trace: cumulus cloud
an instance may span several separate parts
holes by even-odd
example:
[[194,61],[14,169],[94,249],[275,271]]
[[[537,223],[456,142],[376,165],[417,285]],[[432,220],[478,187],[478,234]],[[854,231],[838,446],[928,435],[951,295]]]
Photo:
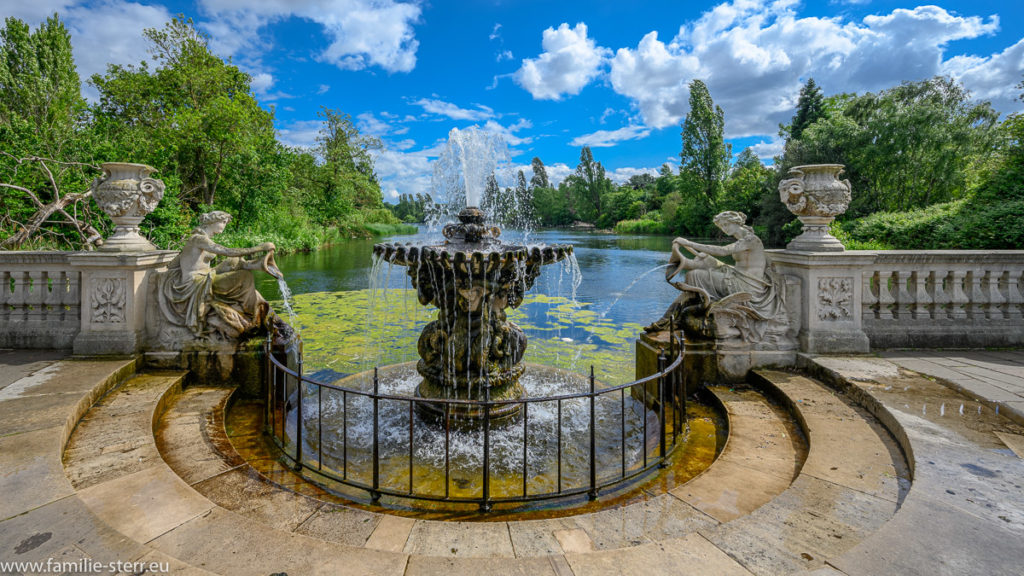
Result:
[[558,100],[567,95],[576,95],[591,81],[599,75],[603,64],[611,53],[609,49],[597,46],[593,39],[588,38],[586,24],[579,23],[571,29],[567,23],[562,23],[557,29],[549,28],[543,32],[542,41],[543,53],[536,59],[524,59],[521,66],[514,75],[515,81],[536,99]]
[[246,0],[199,0],[198,5],[212,20],[203,23],[203,28],[212,35],[215,50],[224,55],[244,54],[247,49],[260,51],[268,47],[258,33],[270,23],[292,17],[307,19],[322,26],[330,44],[316,57],[343,69],[358,70],[370,67],[379,67],[389,72],[409,72],[415,68],[418,45],[413,27],[419,20],[422,11],[418,4],[391,0],[264,0],[256,3]]
[[631,177],[642,174],[649,174],[657,177],[659,168],[645,168],[624,167],[606,171],[606,176],[614,182],[621,185],[630,179]]
[[494,111],[489,107],[477,104],[475,109],[468,109],[462,108],[454,104],[437,99],[432,99],[422,98],[412,103],[421,107],[428,113],[447,117],[454,120],[480,121],[494,117]]
[[645,138],[651,133],[651,129],[644,126],[631,125],[614,130],[599,130],[590,134],[579,136],[573,139],[570,144],[574,146],[609,147],[616,145],[618,142]]
[[251,87],[254,91],[260,94],[266,93],[275,82],[273,75],[263,72],[255,74],[252,75]]
[[[696,77],[706,82],[713,97],[726,113],[726,131],[729,138],[772,133],[779,122],[786,122],[792,114],[799,88],[810,75],[829,93],[875,91],[908,80],[921,80],[944,72],[943,57],[947,42],[989,34],[998,28],[998,17],[958,16],[936,6],[898,9],[884,15],[870,15],[857,23],[839,18],[798,17],[789,4],[767,5],[741,0],[716,7],[688,26],[684,26],[669,43],[662,42],[653,31],[643,38],[635,49],[621,48],[612,60],[609,76],[614,90],[631,98],[648,126],[663,127],[679,123],[689,110],[687,84]],[[991,75],[990,58],[981,64],[964,67],[983,77],[983,70]],[[1007,88],[1013,84],[1007,74],[996,74]],[[1005,68],[1013,68],[1011,56],[1000,59]],[[973,79],[964,72],[962,77],[971,89]]]
[[440,148],[436,146],[413,151],[408,150],[414,145],[409,141],[404,143],[408,149],[402,150],[389,146],[383,149],[372,151],[375,170],[380,180],[382,189],[396,191],[401,194],[429,194],[431,190],[432,162],[440,154]]
[[[531,143],[534,139],[531,137],[522,137],[515,135],[518,131],[531,128],[533,123],[525,119],[521,119],[507,127],[493,120],[488,120],[481,129],[500,135],[504,139],[509,146],[518,146]],[[509,153],[514,156],[518,153],[513,149]]]
[[308,148],[316,145],[316,140],[323,122],[319,120],[303,120],[293,122],[285,125],[277,130],[278,139],[287,146]]
[[[1021,110],[1013,88],[1024,72],[1024,40],[990,56],[949,56],[948,43],[995,33],[999,24],[998,16],[964,16],[933,6],[899,9],[854,20],[844,17],[800,17],[794,0],[782,0],[770,3],[747,0],[735,0],[714,6],[694,21],[683,24],[675,36],[665,41],[654,31],[643,36],[635,47],[622,47],[611,56],[587,37],[584,23],[570,29],[566,24],[544,31],[544,52],[539,58],[524,60],[515,80],[537,99],[556,99],[581,92],[584,86],[602,76],[603,62],[608,62],[607,80],[616,93],[628,97],[646,128],[661,128],[679,124],[689,110],[688,84],[695,78],[705,81],[715,101],[725,112],[727,138],[774,134],[779,123],[790,120],[801,85],[811,76],[829,93],[877,91],[907,80],[920,80],[944,73],[962,80],[977,98],[990,100],[1002,112]],[[593,137],[591,145],[638,133],[623,129],[579,137]]]

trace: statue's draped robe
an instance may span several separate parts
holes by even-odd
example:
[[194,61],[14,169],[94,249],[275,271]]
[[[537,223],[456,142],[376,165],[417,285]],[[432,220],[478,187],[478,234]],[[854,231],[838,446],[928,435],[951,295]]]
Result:
[[209,269],[187,273],[182,270],[179,258],[174,258],[166,272],[158,277],[159,306],[163,317],[172,324],[185,327],[196,337],[208,336],[211,330],[233,340],[247,331],[263,324],[269,307],[256,289],[252,272],[244,269],[236,270],[241,264],[241,259],[230,258],[216,269]]
[[[723,264],[712,268],[688,270],[685,275],[685,284],[706,292],[712,302],[720,301],[730,295],[742,293],[750,294],[751,298],[742,304],[743,311],[751,315],[756,322],[750,325],[758,339],[763,339],[766,332],[784,332],[786,328],[785,320],[786,316],[784,295],[785,291],[784,278],[767,268],[762,278],[756,278],[742,272],[731,265]],[[681,285],[684,290],[688,289]]]

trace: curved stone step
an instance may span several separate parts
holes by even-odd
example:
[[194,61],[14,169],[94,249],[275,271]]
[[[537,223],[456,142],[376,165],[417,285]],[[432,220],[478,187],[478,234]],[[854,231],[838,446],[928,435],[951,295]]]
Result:
[[999,435],[1024,435],[1024,427],[993,410],[985,400],[979,400],[881,358],[867,357],[802,357],[804,368],[857,398],[860,403],[885,420],[909,456],[914,481],[896,517],[844,554],[829,563],[849,576],[888,573],[913,575],[954,574],[1018,575],[1024,563],[1024,486],[1024,461],[1007,448]]
[[[403,551],[413,556],[468,557],[530,557],[620,549],[680,538],[748,512],[788,488],[806,453],[806,446],[796,423],[783,409],[754,390],[713,389],[729,411],[732,434],[718,462],[696,479],[693,491],[681,492],[688,484],[671,493],[648,497],[643,501],[598,512],[548,520],[497,522],[463,522],[414,520],[356,510],[276,487],[260,486],[261,475],[245,467],[224,471],[206,481],[197,481],[192,486],[219,505],[268,524],[336,542]],[[184,439],[189,432],[198,439],[201,428],[187,425],[191,422],[212,422],[223,409],[224,391],[195,389],[189,390],[170,408],[158,431],[158,442],[167,462],[208,462],[219,452],[224,460],[232,458],[214,445]],[[751,482],[749,474],[766,474],[771,480],[771,488],[760,487],[757,500],[744,498],[742,511],[724,512],[731,496],[722,490],[732,485],[734,491]],[[289,488],[307,485],[302,478],[276,463],[270,463],[274,482]],[[233,442],[260,444],[260,438],[231,436]],[[266,458],[270,455],[247,449],[247,453]],[[181,439],[173,444],[165,440],[169,435]],[[217,433],[203,432],[202,437],[215,438]],[[744,474],[736,474],[737,467],[744,467]],[[181,469],[184,477],[191,470]]]

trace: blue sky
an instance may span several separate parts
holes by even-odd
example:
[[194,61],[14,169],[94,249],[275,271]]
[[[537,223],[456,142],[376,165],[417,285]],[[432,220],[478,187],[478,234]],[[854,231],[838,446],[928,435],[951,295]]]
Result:
[[790,119],[801,84],[812,75],[827,94],[870,91],[946,73],[962,80],[978,99],[989,100],[1002,114],[1024,110],[1014,86],[1024,78],[1024,10],[1019,3],[978,0],[927,4],[888,1],[776,2],[533,1],[523,0],[465,2],[373,0],[213,0],[142,2],[119,0],[0,0],[0,16],[16,16],[36,24],[52,12],[59,12],[71,31],[81,77],[103,71],[107,63],[129,64],[146,57],[141,29],[162,26],[173,14],[185,13],[210,35],[212,48],[252,75],[254,89],[263,104],[274,107],[280,139],[297,147],[314,143],[320,105],[350,113],[364,132],[380,137],[386,145],[375,160],[387,200],[399,192],[429,192],[431,164],[451,128],[477,125],[506,135],[516,164],[526,166],[539,155],[556,182],[575,169],[581,146],[588,144],[616,181],[678,160],[680,123],[688,108],[687,83],[697,77],[707,82],[713,98],[725,110],[726,132],[735,153],[750,145],[766,160],[778,150],[777,125]]

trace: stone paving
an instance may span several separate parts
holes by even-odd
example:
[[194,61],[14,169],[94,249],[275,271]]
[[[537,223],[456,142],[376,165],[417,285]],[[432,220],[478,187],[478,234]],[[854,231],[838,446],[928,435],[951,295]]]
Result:
[[982,400],[991,408],[999,407],[1007,417],[1024,425],[1024,350],[896,350],[881,352],[880,356],[902,367],[940,380],[974,398]]
[[729,414],[730,438],[718,460],[701,475],[665,494],[609,510],[550,520],[494,522],[447,522],[406,518],[338,505],[285,469],[268,477],[240,456],[233,443],[252,440],[228,435],[222,416],[228,389],[182,387],[182,373],[137,374],[133,360],[61,360],[59,355],[0,356],[0,412],[0,562],[62,560],[166,562],[174,574],[465,574],[778,574],[800,572],[828,574],[1019,574],[1024,562],[1024,462],[1013,450],[1024,438],[1024,428],[996,413],[992,401],[963,394],[881,357],[801,357],[804,373],[760,369],[752,378],[753,388],[776,398],[793,414],[807,440],[803,444],[764,397],[743,389],[715,388]]

